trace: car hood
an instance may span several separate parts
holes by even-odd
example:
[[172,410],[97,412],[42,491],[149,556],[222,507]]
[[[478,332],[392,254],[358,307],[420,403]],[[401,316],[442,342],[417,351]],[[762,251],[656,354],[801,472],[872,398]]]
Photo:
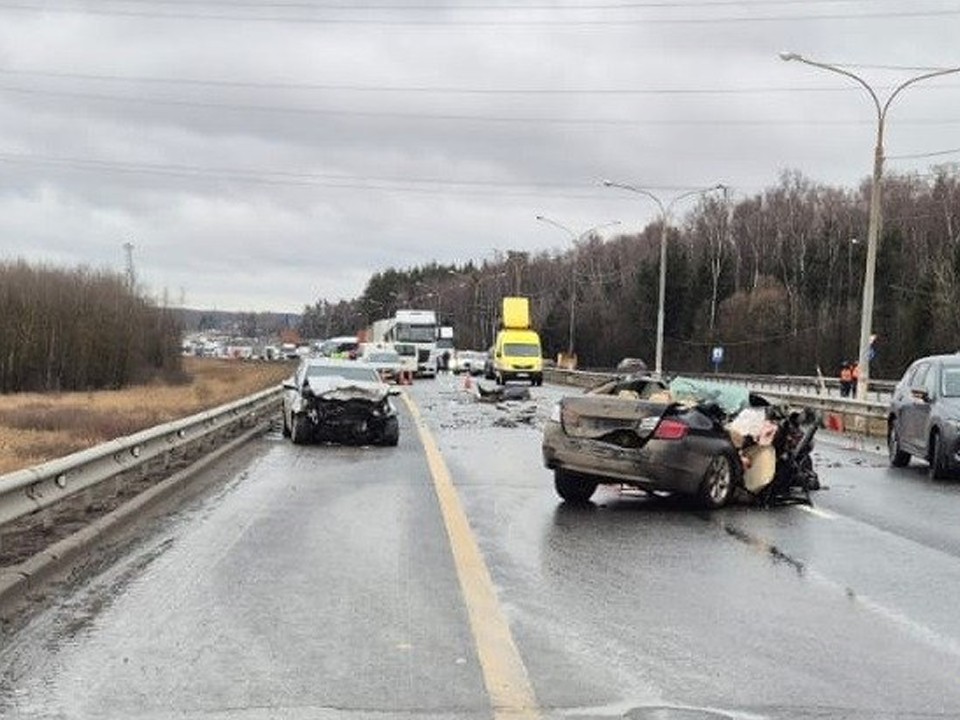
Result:
[[327,400],[366,400],[372,402],[380,402],[389,395],[389,387],[383,383],[348,380],[344,378],[334,376],[332,377],[318,377],[309,379],[309,386],[316,397]]

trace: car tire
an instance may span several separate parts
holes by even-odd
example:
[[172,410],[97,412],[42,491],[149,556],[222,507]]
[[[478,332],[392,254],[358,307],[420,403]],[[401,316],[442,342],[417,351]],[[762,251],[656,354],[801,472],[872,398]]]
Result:
[[585,476],[557,468],[554,472],[554,481],[556,493],[566,502],[573,504],[585,504],[589,502],[590,498],[596,490],[598,483]]
[[948,478],[949,474],[946,464],[943,445],[938,431],[934,430],[931,434],[928,445],[929,451],[929,474],[932,479],[937,480],[942,480]]
[[733,464],[729,456],[721,453],[713,457],[705,473],[698,492],[698,499],[703,506],[709,509],[717,509],[726,505],[733,495],[735,489],[736,477]]
[[899,433],[897,429],[895,420],[890,420],[888,427],[888,452],[890,465],[894,467],[904,467],[908,465],[911,459],[911,455],[901,449],[899,441]]
[[292,443],[299,445],[306,444],[309,439],[309,421],[304,415],[294,415],[292,418],[291,437]]
[[385,422],[380,439],[380,444],[384,446],[397,446],[399,442],[399,423],[397,417],[390,417]]
[[291,430],[289,425],[287,421],[286,412],[281,412],[282,436],[285,438],[289,438],[291,435]]

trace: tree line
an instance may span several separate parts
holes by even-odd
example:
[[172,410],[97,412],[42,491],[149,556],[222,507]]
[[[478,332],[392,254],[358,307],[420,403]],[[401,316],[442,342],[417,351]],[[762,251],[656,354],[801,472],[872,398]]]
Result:
[[[868,218],[869,182],[854,190],[817,183],[796,172],[786,172],[771,188],[746,196],[706,194],[668,230],[664,367],[676,371],[709,371],[711,347],[724,347],[723,372],[836,374],[841,361],[857,359]],[[582,367],[607,367],[630,355],[653,362],[658,298],[660,221],[638,232],[606,240],[593,236],[566,250],[531,254],[511,252],[482,263],[448,266],[434,263],[405,270],[391,268],[373,274],[360,298],[332,303],[322,300],[304,309],[302,330],[311,337],[351,333],[400,307],[434,308],[456,327],[458,347],[487,348],[493,339],[502,295],[521,294],[531,298],[533,315],[549,357],[568,348],[571,306],[574,312],[573,345]],[[878,253],[873,329],[878,337],[872,376],[896,378],[913,358],[935,352],[956,352],[960,344],[960,176],[947,166],[925,175],[888,175],[883,186],[884,219]]]
[[160,375],[177,380],[182,374],[180,362],[180,325],[173,311],[156,305],[137,293],[120,274],[83,268],[68,270],[16,262],[0,262],[0,393],[116,389]]

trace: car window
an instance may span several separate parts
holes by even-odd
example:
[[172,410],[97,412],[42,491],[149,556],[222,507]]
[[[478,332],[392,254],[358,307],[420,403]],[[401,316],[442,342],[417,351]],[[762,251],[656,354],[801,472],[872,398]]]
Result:
[[941,381],[942,395],[946,397],[960,397],[960,365],[945,365],[942,369],[942,376]]
[[307,377],[341,377],[348,380],[371,382],[379,382],[379,377],[375,370],[358,365],[353,366],[349,365],[310,365],[307,371]]
[[924,389],[927,372],[930,364],[925,362],[918,365],[910,381],[909,386],[912,389]]
[[910,387],[919,364],[915,363],[908,368],[902,377],[900,383],[905,387]]
[[518,343],[504,343],[504,354],[511,357],[540,357],[540,348],[536,344]]
[[924,383],[924,388],[927,392],[930,398],[936,398],[939,394],[938,389],[939,367],[937,364],[931,364],[928,370]]

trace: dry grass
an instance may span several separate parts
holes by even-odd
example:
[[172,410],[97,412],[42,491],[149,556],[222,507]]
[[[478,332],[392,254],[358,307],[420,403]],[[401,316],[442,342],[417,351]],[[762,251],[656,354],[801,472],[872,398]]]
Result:
[[0,474],[27,467],[112,439],[214,407],[278,384],[293,372],[291,365],[276,363],[250,363],[224,360],[185,358],[185,370],[190,379],[187,384],[167,385],[158,382],[117,391],[48,395],[29,393],[0,396]]

